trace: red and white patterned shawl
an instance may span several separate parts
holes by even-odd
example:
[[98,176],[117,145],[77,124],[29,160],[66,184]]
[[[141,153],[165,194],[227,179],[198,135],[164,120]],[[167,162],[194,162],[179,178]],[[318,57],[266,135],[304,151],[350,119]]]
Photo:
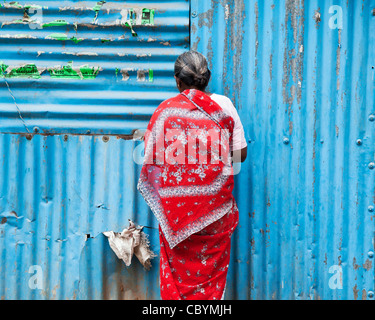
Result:
[[200,231],[221,218],[236,206],[232,192],[234,183],[233,178],[233,168],[231,162],[231,153],[229,148],[233,133],[234,122],[232,118],[223,111],[219,105],[203,92],[196,90],[186,90],[181,94],[162,103],[153,114],[145,136],[145,157],[138,185],[138,189],[158,220],[162,231],[171,249],[186,239],[191,235]]

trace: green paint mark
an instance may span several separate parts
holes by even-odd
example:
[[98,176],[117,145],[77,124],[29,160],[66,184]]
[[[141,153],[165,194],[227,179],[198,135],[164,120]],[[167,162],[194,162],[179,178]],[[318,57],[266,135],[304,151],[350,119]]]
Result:
[[10,66],[8,65],[7,65],[2,62],[0,64],[0,70],[2,79],[5,75],[6,69]]
[[142,12],[142,25],[154,25],[154,20],[155,10],[153,9],[148,9],[144,8]]
[[68,25],[68,22],[64,20],[60,19],[58,19],[51,22],[47,23],[46,23],[42,25],[43,28],[48,27],[60,26],[64,26]]
[[[144,8],[143,10],[142,8],[142,13],[141,24],[144,25],[154,25],[154,19],[155,11],[154,9],[150,9]],[[130,9],[129,12],[130,20],[132,25],[136,25],[137,15],[137,14],[134,9]]]
[[80,69],[83,79],[95,79],[99,73],[100,69],[99,67],[90,67],[87,65],[85,65],[80,68]]
[[8,6],[12,8],[21,9],[24,7],[17,2],[13,1],[9,3]]
[[102,7],[106,2],[107,1],[100,1],[91,9],[96,12],[100,11]]
[[[22,5],[20,4],[16,1],[12,1],[8,3],[7,4],[4,0],[4,4],[2,6],[5,8],[24,9],[25,11],[31,9],[42,9],[42,6],[33,4],[28,4]],[[45,9],[48,7],[44,7]],[[1,8],[1,4],[0,6]]]
[[10,70],[9,71],[9,66],[2,63],[0,64],[1,77],[12,78],[32,78],[37,79],[41,78],[41,75],[38,69],[35,64],[27,64],[20,67],[15,67]]
[[52,78],[69,79],[95,79],[99,73],[100,69],[99,67],[89,67],[88,65],[84,65],[80,67],[73,67],[73,61],[69,62],[67,66],[53,68],[49,68],[48,70]]
[[105,38],[101,39],[102,44],[103,43],[109,42],[113,41],[110,39],[106,39]]
[[149,82],[153,82],[154,80],[154,70],[153,69],[149,69]]
[[68,41],[68,40],[72,41],[77,44],[78,43],[84,40],[80,38],[79,39],[74,36],[70,38],[65,34],[61,33],[55,33],[46,37],[46,39],[52,39],[62,41]]
[[99,1],[92,9],[94,12],[95,10],[95,16],[93,20],[93,22],[95,22],[103,5],[107,2],[105,1]]
[[129,22],[125,22],[125,26],[131,29],[131,32],[133,37],[137,37],[138,35],[134,30],[132,26]]
[[39,5],[24,5],[24,7],[22,7],[26,10],[31,9],[41,9],[43,8]]

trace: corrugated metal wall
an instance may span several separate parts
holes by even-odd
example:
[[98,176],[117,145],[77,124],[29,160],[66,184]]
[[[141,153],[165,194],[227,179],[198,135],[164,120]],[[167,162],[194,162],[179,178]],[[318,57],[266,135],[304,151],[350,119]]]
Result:
[[189,2],[184,0],[172,1],[66,1],[2,2],[0,6],[0,59],[2,75],[0,84],[0,299],[149,299],[159,297],[158,274],[158,258],[153,261],[154,268],[147,273],[134,257],[132,267],[128,268],[116,258],[102,232],[109,231],[121,232],[131,219],[139,224],[155,228],[144,230],[149,234],[153,250],[158,253],[158,236],[157,225],[136,188],[140,167],[134,162],[133,154],[141,155],[141,143],[130,139],[133,129],[145,129],[153,112],[160,102],[176,94],[173,70],[176,57],[189,48]]
[[[176,93],[172,70],[175,58],[189,47],[189,19],[190,23],[190,46],[206,54],[213,70],[212,91],[228,95],[234,102],[244,123],[249,146],[249,157],[236,180],[235,194],[241,211],[240,226],[235,232],[226,299],[370,299],[374,290],[374,242],[375,172],[371,164],[375,161],[374,56],[375,18],[372,14],[375,0],[335,1],[287,0],[283,1],[205,0],[178,1],[138,1],[133,2],[111,1],[36,1],[31,4],[25,1],[1,3],[0,60],[3,77],[0,84],[0,299],[159,299],[158,276],[158,258],[154,259],[151,272],[144,271],[135,258],[130,269],[116,258],[101,232],[111,230],[120,231],[127,226],[129,217],[139,224],[157,228],[156,221],[135,189],[140,167],[134,162],[133,155],[141,153],[141,143],[129,139],[133,130],[145,127],[153,111],[160,102]],[[156,229],[147,229],[154,250],[158,255],[158,233]],[[42,289],[35,288],[35,277],[42,272]]]
[[375,4],[374,0],[334,1],[325,0],[311,1],[304,0],[268,1],[243,0],[203,1],[192,0],[192,47],[206,54],[214,71],[211,90],[228,95],[234,101],[244,123],[249,146],[249,157],[236,181],[236,194],[241,214],[240,225],[234,241],[234,253],[229,280],[229,297],[237,299],[373,299],[374,285],[374,233],[375,171],[371,169],[375,160],[374,53],[375,18],[373,11]]

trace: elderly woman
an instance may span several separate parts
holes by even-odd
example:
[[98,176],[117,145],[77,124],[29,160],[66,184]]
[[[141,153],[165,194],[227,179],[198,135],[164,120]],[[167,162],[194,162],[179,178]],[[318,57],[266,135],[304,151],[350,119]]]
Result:
[[198,52],[190,51],[179,56],[175,64],[175,78],[180,94],[160,104],[151,119],[145,137],[145,160],[137,187],[159,222],[160,244],[160,279],[161,299],[166,300],[218,300],[224,298],[228,268],[230,259],[231,237],[238,223],[238,209],[232,193],[233,187],[233,162],[244,162],[248,153],[242,124],[235,108],[227,97],[206,92],[211,75],[206,58]]

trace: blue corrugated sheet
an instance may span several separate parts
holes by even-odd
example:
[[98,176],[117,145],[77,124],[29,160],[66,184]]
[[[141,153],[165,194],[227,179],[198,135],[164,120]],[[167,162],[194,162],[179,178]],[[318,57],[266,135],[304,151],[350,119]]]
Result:
[[230,298],[241,299],[373,299],[374,285],[374,234],[375,170],[371,170],[375,155],[374,89],[375,23],[375,1],[309,1],[297,0],[275,1],[202,1],[192,0],[192,47],[208,55],[214,73],[210,90],[228,95],[235,103],[244,124],[249,146],[249,157],[236,181],[236,194],[241,214],[240,225],[235,237],[228,292]]
[[[109,231],[121,232],[128,224],[128,219],[146,227],[153,251],[158,254],[158,235],[157,224],[136,189],[140,166],[134,162],[134,157],[142,157],[142,143],[131,139],[133,130],[145,128],[153,112],[160,102],[176,94],[173,68],[177,56],[189,48],[189,2],[184,0],[174,1],[106,1],[34,1],[2,2],[0,9],[1,28],[0,33],[0,61],[3,65],[0,83],[0,299],[154,299],[159,297],[158,274],[158,259],[154,259],[152,271],[146,272],[135,257],[130,268],[116,258],[102,232]],[[154,9],[154,24],[147,13],[140,19],[130,20],[130,11],[138,13],[144,9]],[[81,68],[86,64],[92,72],[90,80]],[[60,70],[70,65],[72,70]]]
[[[159,253],[157,223],[136,189],[140,168],[133,156],[142,154],[142,144],[129,136],[133,130],[145,128],[153,111],[161,101],[176,94],[172,65],[178,55],[190,47],[206,54],[213,72],[210,90],[230,96],[237,108],[245,128],[250,154],[236,179],[235,195],[240,209],[240,224],[234,235],[226,299],[374,299],[375,204],[375,122],[374,95],[375,1],[289,0],[282,1],[228,0],[167,1],[100,2],[94,1],[35,1],[43,10],[43,24],[63,19],[68,25],[31,29],[28,21],[20,21],[25,11],[33,18],[26,1],[18,1],[22,8],[16,8],[8,2],[1,3],[0,56],[5,76],[0,82],[0,299],[159,299],[158,258],[154,259],[151,272],[145,271],[135,258],[129,269],[115,257],[102,231],[120,231],[128,225],[128,218],[146,227],[155,254]],[[135,22],[133,27],[109,25],[122,18],[121,10],[155,9],[155,26]],[[91,79],[81,79],[83,72],[74,79],[55,78],[49,73],[71,62],[73,67],[87,65],[100,71]],[[11,71],[26,64],[33,64],[43,70],[39,79],[34,69],[34,78],[17,77],[23,70]],[[42,288],[35,288],[35,275],[42,274]],[[61,40],[63,33],[68,40]]]
[[[1,55],[0,62],[14,69],[31,63],[39,69],[40,79],[28,79],[17,77],[6,77],[11,91],[15,98],[29,131],[35,128],[43,133],[81,133],[130,134],[132,130],[147,126],[150,116],[161,101],[175,95],[175,82],[173,78],[174,63],[178,55],[185,51],[189,45],[189,4],[186,0],[172,1],[141,1],[120,2],[107,1],[95,11],[100,1],[19,1],[20,9],[12,7],[6,1],[0,8],[0,22],[2,26],[0,36]],[[1,78],[0,105],[1,122],[0,127],[1,132],[28,132],[24,124],[19,118],[13,98]],[[70,64],[75,71],[85,65],[97,72],[95,79],[83,79],[79,77],[67,79],[54,77],[49,74]],[[130,20],[132,10],[136,12],[145,8],[154,10],[154,24]],[[25,12],[32,22],[21,23]],[[138,36],[134,36],[130,28],[123,24],[133,22],[132,29]],[[39,7],[27,10],[23,7],[31,4]],[[50,24],[56,24],[58,19],[63,26],[55,26]]]

